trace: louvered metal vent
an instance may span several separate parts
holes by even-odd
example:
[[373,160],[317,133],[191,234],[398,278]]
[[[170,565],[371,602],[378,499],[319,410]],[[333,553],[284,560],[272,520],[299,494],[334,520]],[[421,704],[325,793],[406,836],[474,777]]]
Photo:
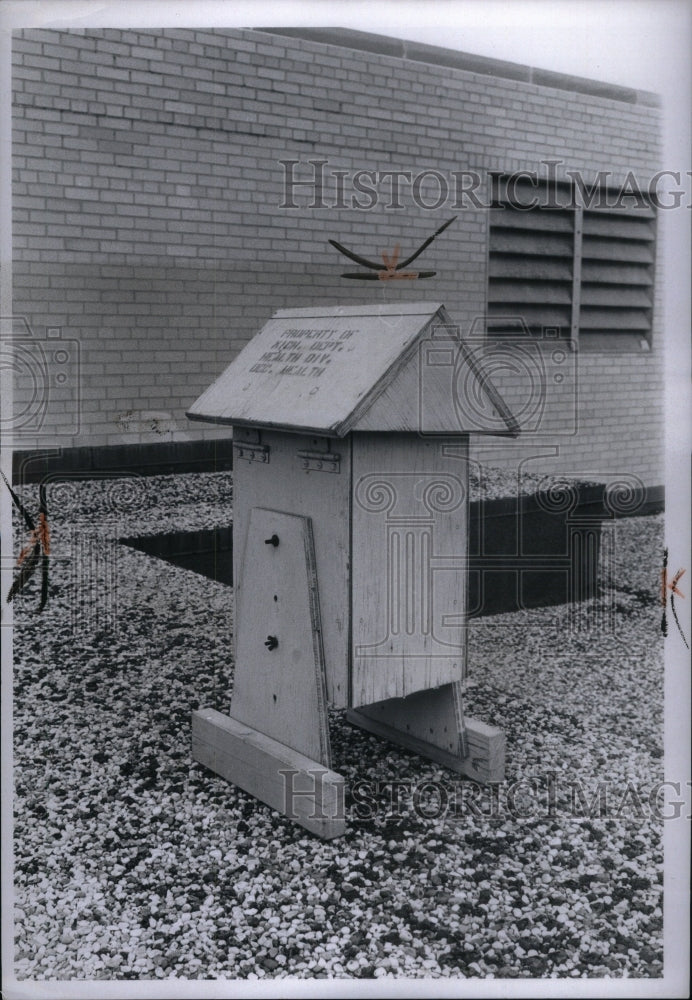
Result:
[[516,324],[511,323],[511,316],[521,316],[532,335],[539,335],[544,328],[558,328],[565,337],[570,335],[572,309],[572,271],[574,252],[574,212],[536,208],[528,211],[507,207],[491,209],[488,314],[488,330],[495,335],[516,335]]
[[655,209],[642,199],[632,208],[611,205],[605,194],[591,202],[593,207],[581,209],[569,188],[548,189],[524,184],[513,186],[513,196],[508,198],[506,186],[490,211],[487,331],[494,336],[515,336],[520,327],[534,337],[549,333],[564,338],[583,336],[593,343],[612,343],[630,338],[645,339],[651,331],[655,246]]
[[651,329],[652,296],[655,241],[655,213],[652,207],[644,206],[626,210],[585,210],[583,216],[581,287],[579,329],[581,333],[630,333],[645,336]]

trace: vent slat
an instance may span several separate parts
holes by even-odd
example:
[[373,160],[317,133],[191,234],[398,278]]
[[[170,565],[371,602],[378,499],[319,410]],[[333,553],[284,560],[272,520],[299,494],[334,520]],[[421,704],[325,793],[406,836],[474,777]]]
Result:
[[648,329],[649,325],[648,317],[645,311],[630,310],[626,309],[612,310],[592,309],[588,307],[580,311],[580,329],[588,330],[597,329],[637,330],[639,331]]
[[[538,303],[532,306],[525,304],[517,306],[515,311],[518,318],[522,318],[527,325],[554,326],[569,326],[571,319],[571,307],[561,309]],[[509,311],[507,305],[503,303],[488,303],[488,317],[508,317]]]
[[607,204],[600,206],[594,203],[591,207],[584,205],[584,217],[596,215],[601,216],[610,216],[616,218],[629,218],[636,219],[651,220],[656,218],[656,211],[650,204],[642,202],[636,205],[623,206],[617,207]]
[[613,241],[584,236],[582,254],[583,261],[592,260],[613,260],[625,263],[653,263],[653,247],[648,244],[628,241]]
[[584,236],[604,236],[615,239],[630,239],[646,241],[652,241],[656,238],[652,222],[645,220],[585,213],[583,223]]
[[651,300],[648,292],[639,287],[635,287],[624,285],[618,285],[612,286],[583,284],[581,292],[581,305],[593,305],[609,307],[638,307],[651,308]]
[[571,213],[545,210],[520,211],[512,208],[500,209],[495,208],[490,210],[490,224],[493,229],[529,230],[533,232],[542,231],[551,231],[567,233],[573,232],[573,217]]
[[532,338],[544,338],[546,330],[550,329],[553,340],[568,339],[570,334],[570,328],[568,324],[561,326],[540,323],[533,325],[526,324],[519,329],[515,326],[495,324],[489,320],[487,325],[488,333],[497,338],[509,339]]
[[573,240],[570,235],[567,235],[528,231],[516,232],[505,230],[499,230],[494,234],[493,247],[494,253],[503,253],[529,255],[565,257],[572,259],[573,251]]
[[571,260],[564,259],[552,260],[548,258],[544,259],[528,259],[520,256],[516,257],[509,257],[495,256],[491,248],[491,255],[489,265],[489,274],[491,278],[517,278],[540,281],[570,281],[572,274]]
[[619,263],[600,262],[600,263],[585,261],[582,266],[582,283],[625,284],[643,286],[652,286],[653,280],[648,267],[635,265],[625,266]]
[[496,302],[520,303],[541,301],[552,304],[562,304],[569,305],[571,301],[571,284],[552,282],[530,281],[500,281],[491,277],[490,290],[490,301]]

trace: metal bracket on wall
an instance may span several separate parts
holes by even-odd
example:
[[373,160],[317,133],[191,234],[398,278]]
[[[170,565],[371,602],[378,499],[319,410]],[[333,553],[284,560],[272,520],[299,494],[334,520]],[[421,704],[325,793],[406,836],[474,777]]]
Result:
[[331,473],[340,473],[340,454],[324,452],[304,451],[300,451],[297,453],[303,469],[307,471],[319,471]]

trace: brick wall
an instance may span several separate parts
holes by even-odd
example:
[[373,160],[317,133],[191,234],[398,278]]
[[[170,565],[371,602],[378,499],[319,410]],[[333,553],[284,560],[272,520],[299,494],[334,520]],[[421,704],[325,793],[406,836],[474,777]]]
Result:
[[[328,171],[385,170],[452,172],[537,169],[541,158],[558,158],[588,178],[605,169],[621,180],[629,170],[647,181],[658,167],[658,113],[655,107],[297,38],[241,30],[87,31],[24,31],[14,37],[14,314],[26,318],[32,338],[48,358],[60,339],[65,343],[64,382],[59,385],[49,364],[50,398],[46,412],[27,410],[19,447],[136,443],[227,435],[228,431],[187,423],[185,410],[275,309],[312,303],[375,302],[421,299],[441,301],[466,330],[486,305],[487,211],[445,203],[427,212],[412,204],[410,185],[402,185],[400,210],[388,208],[389,187],[371,210],[337,206],[331,182],[324,191],[325,207],[310,208],[311,192],[296,188],[297,209],[284,208],[284,160],[296,160],[295,179],[311,177],[310,159],[328,160]],[[578,354],[580,405],[575,434],[550,436],[572,418],[555,398],[543,434],[521,443],[476,446],[476,457],[497,461],[542,455],[531,467],[592,473],[633,472],[649,484],[661,483],[661,326],[659,309],[650,353]],[[352,283],[338,278],[347,263],[325,242],[332,236],[374,258],[400,241],[404,254],[454,213],[460,217],[422,259],[438,276],[427,282]],[[433,205],[438,189],[432,176],[420,191]],[[72,392],[78,364],[80,399]],[[20,379],[19,397],[31,387]]]

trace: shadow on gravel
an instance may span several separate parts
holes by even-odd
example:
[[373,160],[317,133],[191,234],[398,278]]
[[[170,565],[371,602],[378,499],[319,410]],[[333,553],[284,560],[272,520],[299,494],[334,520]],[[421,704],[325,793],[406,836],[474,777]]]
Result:
[[[469,582],[469,613],[472,618],[538,607],[558,605],[599,596],[598,571],[598,553],[600,542],[600,518],[591,511],[589,523],[575,529],[565,512],[552,513],[542,510],[533,496],[482,504],[470,504]],[[233,552],[232,529],[230,525],[212,529],[120,538],[121,543],[229,586],[233,586]]]
[[185,569],[193,571],[224,585],[232,586],[232,526],[218,528],[121,538],[120,542],[154,557],[161,559]]

